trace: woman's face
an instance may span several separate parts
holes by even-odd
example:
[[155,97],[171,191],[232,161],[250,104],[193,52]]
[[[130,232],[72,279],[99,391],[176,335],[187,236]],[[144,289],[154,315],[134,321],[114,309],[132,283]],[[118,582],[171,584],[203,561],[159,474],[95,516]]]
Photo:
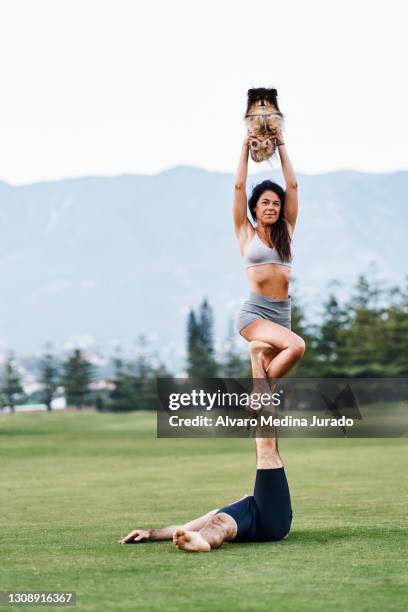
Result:
[[281,202],[278,195],[274,191],[267,190],[262,194],[257,203],[254,209],[256,217],[258,223],[261,223],[265,225],[271,225],[276,222],[279,216],[281,208]]

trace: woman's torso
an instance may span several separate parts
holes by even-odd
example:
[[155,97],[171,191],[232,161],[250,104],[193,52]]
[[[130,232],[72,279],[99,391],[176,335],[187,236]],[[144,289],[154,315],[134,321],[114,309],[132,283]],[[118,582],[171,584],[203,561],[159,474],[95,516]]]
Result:
[[[250,223],[248,223],[248,236],[242,248],[242,253],[245,257],[248,263],[246,268],[250,287],[250,291],[273,298],[284,299],[288,298],[290,276],[291,272],[290,262],[282,263],[277,263],[281,260],[275,249],[265,243],[259,236]],[[271,261],[267,263],[262,263],[264,260]]]

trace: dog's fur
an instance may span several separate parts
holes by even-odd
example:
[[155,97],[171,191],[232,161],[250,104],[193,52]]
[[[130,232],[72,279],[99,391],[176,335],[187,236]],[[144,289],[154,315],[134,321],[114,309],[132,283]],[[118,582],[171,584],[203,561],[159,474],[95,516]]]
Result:
[[275,152],[276,148],[276,139],[278,132],[283,126],[283,114],[280,112],[277,99],[277,89],[255,88],[248,90],[247,109],[244,117],[246,121],[249,133],[257,136],[266,137],[261,142],[256,139],[250,141],[250,150],[251,158],[256,162],[264,161],[271,158]]

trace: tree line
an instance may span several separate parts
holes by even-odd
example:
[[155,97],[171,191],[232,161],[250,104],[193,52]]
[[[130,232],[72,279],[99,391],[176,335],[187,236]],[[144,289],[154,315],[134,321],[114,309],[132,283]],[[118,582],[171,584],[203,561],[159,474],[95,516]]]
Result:
[[[306,309],[299,299],[292,297],[292,330],[305,339],[307,349],[304,355],[289,376],[321,378],[408,377],[408,276],[404,288],[387,286],[374,275],[359,277],[349,297],[342,301],[335,292],[338,287],[335,282],[322,303],[318,321],[311,323],[306,316]],[[17,404],[38,401],[51,410],[53,400],[62,388],[67,405],[79,409],[92,406],[101,411],[122,411],[156,409],[158,400],[156,391],[157,377],[171,378],[170,364],[154,363],[148,355],[142,353],[134,360],[113,357],[113,374],[100,386],[95,366],[88,360],[80,349],[76,349],[60,363],[48,345],[39,365],[38,378],[40,389],[29,397],[24,393],[15,356],[11,351],[7,356],[0,377],[0,407],[8,406],[12,412]],[[242,344],[231,320],[229,324],[228,332],[221,351],[216,351],[214,339],[214,312],[208,300],[204,298],[197,310],[191,309],[186,321],[186,372],[188,376],[202,378],[224,377],[241,378],[251,377],[250,360],[246,348]]]
[[45,403],[47,410],[51,410],[52,402],[56,395],[58,387],[63,386],[67,403],[79,409],[91,403],[91,384],[93,380],[92,364],[84,357],[79,349],[75,349],[73,353],[65,360],[60,363],[48,347],[40,362],[37,381],[41,387],[41,391],[28,396],[24,391],[21,381],[21,376],[14,352],[10,351],[6,357],[0,381],[0,408],[8,407],[13,413],[17,404],[31,403],[35,401]]
[[[396,286],[390,287],[378,279],[376,271],[373,267],[369,276],[360,275],[349,297],[342,301],[336,294],[337,283],[333,282],[331,288],[321,306],[318,321],[313,323],[307,320],[305,308],[300,301],[292,296],[292,330],[306,341],[306,353],[291,372],[290,377],[334,378],[339,377],[357,378],[374,377],[408,377],[408,276],[403,288]],[[204,299],[197,313],[190,311],[187,328],[187,369],[190,376],[207,377],[219,376],[230,377],[251,377],[250,359],[240,351],[237,345],[237,332],[231,330],[221,359],[216,359],[213,341],[213,313],[208,301]]]
[[66,405],[79,410],[89,407],[93,407],[101,411],[129,411],[137,409],[153,409],[157,407],[156,383],[158,377],[172,377],[162,363],[155,368],[143,354],[134,361],[117,357],[113,357],[113,375],[102,381],[103,385],[99,384],[101,380],[96,368],[80,349],[76,349],[64,360],[60,361],[47,344],[47,349],[40,360],[37,379],[40,389],[29,395],[25,393],[21,381],[21,376],[15,355],[12,351],[8,353],[0,375],[0,408],[8,407],[11,412],[15,412],[16,405],[42,403],[48,411],[52,410],[53,400],[60,395],[62,390]]

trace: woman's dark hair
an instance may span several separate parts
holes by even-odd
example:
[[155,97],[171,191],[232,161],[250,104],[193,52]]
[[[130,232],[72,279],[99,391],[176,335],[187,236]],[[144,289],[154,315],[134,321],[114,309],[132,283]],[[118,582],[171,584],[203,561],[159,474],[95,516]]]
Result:
[[290,261],[291,257],[290,237],[284,217],[285,190],[279,185],[269,180],[265,180],[254,187],[248,202],[248,206],[253,220],[256,221],[255,206],[265,191],[272,191],[278,195],[281,205],[279,216],[275,223],[272,224],[270,228],[270,235],[271,241],[283,261]]

